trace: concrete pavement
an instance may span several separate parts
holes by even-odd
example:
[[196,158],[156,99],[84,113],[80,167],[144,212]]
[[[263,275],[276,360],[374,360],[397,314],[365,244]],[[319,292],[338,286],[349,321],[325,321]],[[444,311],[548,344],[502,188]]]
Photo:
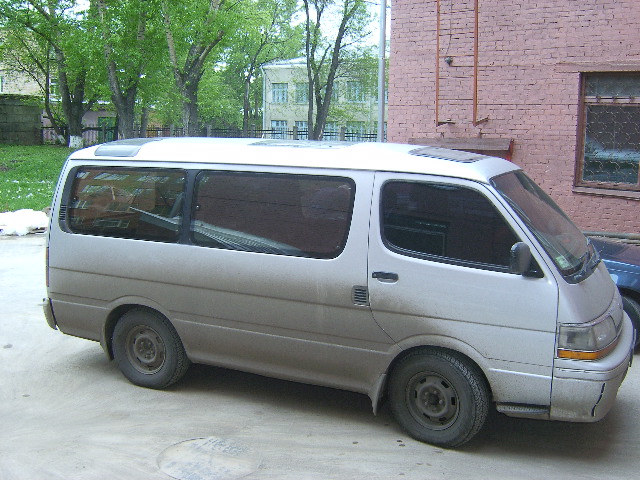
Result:
[[149,390],[131,385],[105,356],[97,343],[67,336],[47,326],[39,303],[44,295],[44,236],[0,237],[0,480],[93,480],[167,480],[173,477],[196,480],[263,479],[489,479],[636,479],[640,468],[640,363],[632,367],[611,413],[597,424],[575,424],[514,419],[493,413],[484,431],[470,444],[459,450],[446,450],[413,441],[398,428],[386,407],[374,417],[367,397],[342,391],[292,383],[216,368],[193,365],[183,380],[166,391]]

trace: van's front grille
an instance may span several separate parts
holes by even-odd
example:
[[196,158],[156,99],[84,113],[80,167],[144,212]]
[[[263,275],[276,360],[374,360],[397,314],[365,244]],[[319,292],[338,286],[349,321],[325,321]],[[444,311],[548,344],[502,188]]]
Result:
[[369,306],[368,291],[367,287],[361,286],[354,286],[352,292],[352,300],[355,305],[364,306]]

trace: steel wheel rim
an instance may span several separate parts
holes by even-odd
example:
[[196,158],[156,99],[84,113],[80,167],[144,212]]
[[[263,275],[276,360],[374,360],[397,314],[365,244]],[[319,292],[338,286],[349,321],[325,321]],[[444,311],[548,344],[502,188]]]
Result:
[[126,354],[132,366],[141,373],[150,375],[158,372],[164,364],[166,357],[166,348],[164,342],[159,334],[153,329],[147,326],[137,326],[128,332],[126,344]]
[[412,416],[419,422],[426,427],[433,430],[443,430],[450,427],[457,420],[459,413],[459,397],[453,385],[444,377],[435,373],[429,373],[421,372],[413,377],[407,385],[406,394],[406,401]]

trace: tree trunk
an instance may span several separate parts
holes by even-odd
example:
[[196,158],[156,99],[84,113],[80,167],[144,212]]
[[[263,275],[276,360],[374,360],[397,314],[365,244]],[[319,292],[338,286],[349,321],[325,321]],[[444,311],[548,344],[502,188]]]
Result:
[[147,137],[148,124],[149,120],[149,107],[143,107],[141,117],[140,127],[140,131],[139,136],[142,137]]
[[[119,118],[118,127],[118,139],[127,139],[135,137],[135,130],[134,126],[135,122],[135,99],[137,91],[137,87],[130,87],[125,93],[118,98],[117,113]],[[116,105],[116,96],[112,94],[112,99]]]
[[[183,132],[189,136],[197,136],[201,134],[198,118],[197,92],[204,70],[206,60],[211,51],[222,39],[224,32],[219,30],[216,36],[211,40],[205,42],[201,39],[194,39],[187,53],[183,66],[178,65],[178,56],[172,30],[171,19],[168,4],[165,0],[162,4],[162,12],[165,28],[169,58],[173,71],[176,87],[183,97],[182,119],[183,123]],[[204,29],[209,28],[215,18],[222,0],[211,0],[204,24]]]
[[[123,92],[117,73],[117,68],[112,54],[113,48],[109,31],[105,19],[105,12],[106,6],[104,0],[98,0],[96,3],[103,30],[102,35],[104,43],[104,55],[107,66],[109,85],[112,94],[111,97],[119,119],[118,124],[118,139],[124,139],[133,138],[135,135],[134,122],[135,124],[135,102],[137,94],[137,90],[140,77],[144,69],[144,58],[137,66],[136,71],[129,74],[130,81],[127,89]],[[145,37],[147,16],[143,10],[138,21],[138,31],[136,41],[140,49]]]
[[60,49],[54,48],[58,71],[58,76],[61,101],[64,114],[68,124],[69,148],[83,148],[82,125],[82,118],[85,112],[84,105],[84,77],[87,71],[82,71],[76,81],[76,85],[74,89],[73,96],[70,90],[66,69],[66,60],[63,53]]
[[[357,3],[343,2],[342,17],[336,37],[332,47],[325,49],[319,62],[316,58],[317,42],[320,33],[319,26],[326,4],[322,2],[315,3],[316,19],[312,29],[309,4],[309,0],[304,0],[306,19],[306,35],[305,50],[307,61],[307,70],[309,82],[309,101],[308,124],[311,139],[322,140],[331,102],[332,93],[336,75],[342,60],[341,56],[342,42],[345,37],[350,21],[356,13],[358,7]],[[330,63],[324,90],[322,91],[320,77],[325,58],[331,49]],[[315,120],[313,115],[314,99],[316,111]]]
[[317,140],[314,129],[314,95],[315,89],[314,74],[312,64],[314,62],[315,50],[315,45],[312,45],[311,36],[311,27],[310,10],[308,0],[304,0],[304,5],[306,17],[306,22],[305,49],[307,73],[308,85],[308,111],[307,120],[308,140]]
[[199,80],[194,84],[188,83],[182,92],[184,96],[182,113],[183,127],[183,134],[186,136],[200,136],[201,134],[200,126],[198,116],[197,87]]

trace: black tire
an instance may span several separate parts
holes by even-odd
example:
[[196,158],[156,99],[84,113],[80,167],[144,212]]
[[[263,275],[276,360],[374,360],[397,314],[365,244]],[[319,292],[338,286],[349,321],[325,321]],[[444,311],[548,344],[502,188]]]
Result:
[[467,443],[481,430],[487,418],[490,398],[489,392],[484,379],[477,367],[461,356],[449,351],[433,349],[418,351],[402,359],[392,371],[389,384],[389,396],[392,413],[401,427],[410,435],[417,440],[444,447],[456,447]]
[[628,314],[633,324],[635,332],[635,349],[640,345],[640,304],[635,300],[627,296],[623,295],[622,297],[623,307],[624,311]]
[[118,366],[127,379],[134,384],[144,387],[158,389],[163,389],[178,381],[184,374],[190,364],[181,341],[176,331],[164,316],[152,311],[140,309],[135,309],[128,312],[121,317],[115,327],[112,340],[114,358]]

